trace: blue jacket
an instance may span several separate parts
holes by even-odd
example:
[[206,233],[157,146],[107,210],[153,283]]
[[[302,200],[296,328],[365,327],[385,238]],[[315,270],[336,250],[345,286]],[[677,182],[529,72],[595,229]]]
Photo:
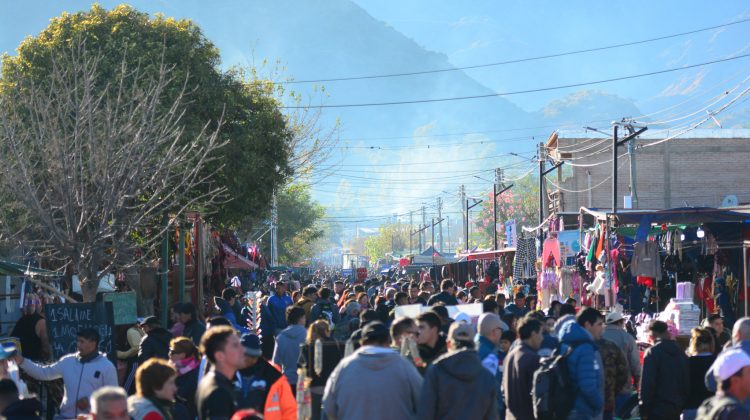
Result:
[[233,327],[242,334],[248,333],[251,331],[245,326],[240,324],[238,321],[233,307],[229,305],[229,303],[220,297],[216,296],[214,299],[215,307],[220,311],[221,315],[228,319]]
[[567,357],[571,383],[576,389],[577,395],[574,407],[579,419],[589,419],[602,415],[604,403],[604,387],[603,364],[591,334],[576,322],[568,322],[562,326],[560,331],[561,351],[565,352],[568,348],[573,347],[573,352]]
[[271,317],[272,325],[275,330],[282,330],[287,327],[286,316],[286,308],[294,303],[291,298],[287,293],[280,297],[275,294],[269,298],[267,303]]
[[483,336],[477,335],[476,341],[477,351],[480,360],[483,367],[491,373],[495,379],[497,385],[498,397],[498,408],[504,415],[505,407],[503,401],[503,394],[500,389],[503,375],[503,365],[499,358],[498,353],[499,349],[490,340]]

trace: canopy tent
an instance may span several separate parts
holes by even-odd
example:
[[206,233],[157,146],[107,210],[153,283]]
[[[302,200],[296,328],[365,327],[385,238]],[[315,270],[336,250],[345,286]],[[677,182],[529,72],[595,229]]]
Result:
[[225,268],[232,269],[250,270],[257,269],[259,266],[248,259],[238,254],[227,245],[222,243],[225,254],[226,252],[225,263],[224,261]]
[[54,277],[58,277],[62,275],[61,273],[54,271],[47,270],[39,268],[36,268],[21,264],[5,260],[0,260],[0,275],[13,276],[31,276]]

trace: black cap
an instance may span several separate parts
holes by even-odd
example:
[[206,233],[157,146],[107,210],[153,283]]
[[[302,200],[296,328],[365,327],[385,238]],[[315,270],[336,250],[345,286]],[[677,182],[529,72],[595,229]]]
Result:
[[523,292],[519,292],[515,294],[515,299],[524,299],[526,297]]
[[383,339],[388,339],[390,336],[390,332],[386,326],[381,322],[377,321],[375,322],[371,322],[364,326],[362,333],[362,340]]
[[246,333],[241,338],[241,343],[245,350],[245,354],[252,357],[259,357],[262,355],[261,342],[260,338],[256,334]]
[[149,316],[142,320],[139,324],[139,326],[152,325],[160,325],[160,323],[159,319],[155,316]]

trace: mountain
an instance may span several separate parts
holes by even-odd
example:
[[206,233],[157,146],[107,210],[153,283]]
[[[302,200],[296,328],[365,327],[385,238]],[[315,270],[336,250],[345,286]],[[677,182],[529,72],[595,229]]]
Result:
[[601,121],[605,123],[623,117],[635,117],[642,115],[633,102],[624,98],[598,90],[585,90],[570,94],[561,99],[554,100],[542,109],[535,113],[537,119],[561,125],[573,125],[585,122]]

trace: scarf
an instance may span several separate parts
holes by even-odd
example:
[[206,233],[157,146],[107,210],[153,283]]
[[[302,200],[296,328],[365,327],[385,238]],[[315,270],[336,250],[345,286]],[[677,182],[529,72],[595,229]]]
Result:
[[191,357],[185,358],[174,363],[179,375],[183,375],[188,373],[199,366],[199,361],[195,359],[192,355]]

